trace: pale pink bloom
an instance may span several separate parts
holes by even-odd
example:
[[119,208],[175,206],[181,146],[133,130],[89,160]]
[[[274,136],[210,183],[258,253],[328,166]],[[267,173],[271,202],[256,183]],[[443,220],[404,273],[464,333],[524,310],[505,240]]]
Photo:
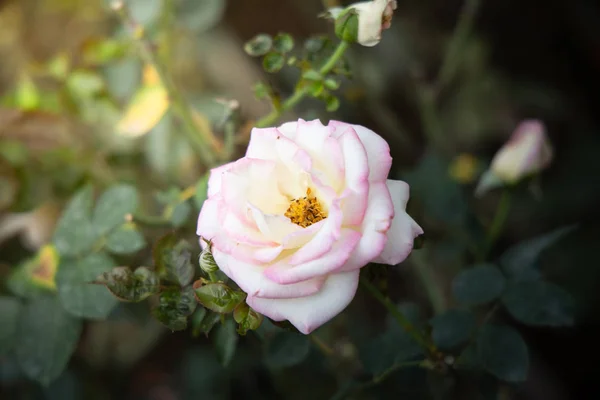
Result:
[[212,170],[208,187],[208,196],[199,215],[197,234],[212,242],[212,253],[219,268],[248,294],[247,303],[257,311],[276,321],[288,320],[300,331],[307,334],[337,315],[349,304],[356,292],[360,269],[371,261],[393,265],[402,262],[412,250],[414,238],[424,232],[405,211],[410,189],[405,182],[386,179],[392,163],[388,144],[376,133],[361,126],[332,121],[324,127],[319,120],[288,122],[277,128],[253,129],[245,157]]
[[496,154],[493,159],[490,168],[493,174],[503,182],[511,184],[515,183],[525,177],[538,172],[546,168],[551,163],[553,156],[553,152],[552,147],[546,135],[546,130],[544,124],[538,120],[525,120],[519,124],[509,140]]
[[381,41],[382,30],[390,29],[393,12],[397,7],[397,0],[374,0],[372,1],[366,1],[355,3],[345,8],[333,8],[328,11],[335,19],[345,10],[349,8],[355,10],[358,16],[358,33],[357,42],[362,45],[367,47],[371,47],[376,45]]

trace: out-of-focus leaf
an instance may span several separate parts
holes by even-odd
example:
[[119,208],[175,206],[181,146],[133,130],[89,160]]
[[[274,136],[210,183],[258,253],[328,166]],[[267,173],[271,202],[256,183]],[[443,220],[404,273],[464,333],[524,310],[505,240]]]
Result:
[[446,311],[442,314],[436,316],[431,320],[432,332],[432,338],[434,342],[440,349],[447,350],[451,350],[466,343],[472,334],[475,327],[475,317],[468,311],[455,309]]
[[576,226],[568,226],[517,244],[509,249],[501,256],[500,261],[501,267],[509,279],[519,281],[529,281],[539,279],[541,275],[537,267],[537,262],[542,252],[553,245],[565,236],[577,228]]
[[336,96],[332,95],[329,95],[325,97],[326,107],[326,111],[330,112],[334,112],[338,109],[340,105],[340,101],[339,100]]
[[259,328],[263,321],[264,317],[251,308],[244,302],[238,305],[234,310],[233,315],[235,322],[239,323],[237,333],[243,336],[250,330],[255,330]]
[[479,358],[486,370],[500,379],[509,382],[523,382],[527,377],[529,366],[529,356],[527,346],[519,333],[509,326],[499,325],[484,325],[481,330],[477,338],[477,352]]
[[208,193],[207,194],[208,186],[208,182],[210,175],[209,173],[205,173],[196,184],[196,189],[194,197],[194,201],[197,209],[199,210],[202,208],[203,204],[207,197]]
[[117,125],[116,129],[119,134],[130,137],[137,137],[147,133],[158,124],[168,110],[169,104],[168,92],[160,83],[152,86],[143,86],[136,92],[127,109],[123,117]]
[[47,385],[62,373],[75,349],[82,330],[82,321],[66,312],[56,297],[41,297],[26,305],[20,318],[16,348],[17,359],[21,368],[28,377],[41,383]]
[[[126,54],[126,50],[129,45],[126,41],[119,41],[114,39],[104,38],[99,39],[94,39],[86,41],[81,49],[81,53],[85,64],[95,66],[102,65],[110,62],[112,63],[117,62],[119,58]],[[62,59],[60,62],[63,63]]]
[[15,105],[19,108],[23,110],[33,110],[38,108],[40,104],[40,93],[32,79],[27,75],[23,74],[19,80],[15,93]]
[[40,249],[37,255],[32,259],[25,262],[15,270],[10,276],[7,282],[7,286],[11,291],[19,296],[26,298],[31,298],[43,293],[54,292],[56,289],[55,277],[58,269],[59,257],[55,247],[51,245],[46,245]]
[[50,60],[47,65],[47,69],[50,75],[59,80],[63,80],[68,76],[71,61],[69,56],[66,52],[61,52]]
[[502,297],[502,302],[510,314],[515,318],[525,324],[537,326],[570,326],[574,324],[575,315],[575,307],[574,300],[570,294],[560,287],[551,283],[540,281],[523,282],[511,283]]
[[127,223],[109,234],[107,238],[106,245],[107,250],[116,254],[129,254],[134,253],[145,247],[146,242],[143,236],[132,223]]
[[203,32],[208,30],[215,26],[222,18],[227,4],[225,0],[204,0],[200,1],[194,0],[184,0],[178,2],[177,13],[178,20],[189,29],[197,33]]
[[476,305],[488,303],[501,295],[506,285],[506,280],[500,270],[495,266],[491,264],[482,264],[468,269],[458,274],[454,279],[452,283],[452,292],[455,298],[463,304]]
[[293,37],[289,34],[285,33],[279,33],[274,37],[273,42],[273,49],[277,52],[284,54],[290,52],[294,47],[294,41]]
[[145,267],[140,267],[133,271],[127,267],[117,267],[96,277],[94,283],[105,285],[110,292],[120,300],[134,302],[139,302],[160,291],[160,281],[157,275],[152,271]]
[[88,99],[100,93],[104,88],[104,82],[101,76],[94,72],[86,70],[77,70],[68,75],[66,84],[69,91],[77,100]]
[[93,190],[91,186],[86,186],[74,195],[66,207],[61,217],[58,222],[54,235],[53,241],[61,256],[76,256],[92,249],[96,236],[91,220],[91,211],[93,200]]
[[224,366],[228,366],[234,356],[238,341],[238,337],[236,330],[235,322],[231,319],[227,319],[224,324],[220,325],[216,330],[215,335],[215,347],[219,361]]
[[267,53],[263,59],[263,63],[262,64],[265,71],[269,73],[275,73],[281,70],[285,64],[285,57],[278,53],[274,52],[269,52],[271,53]]
[[98,276],[111,270],[115,265],[114,261],[106,255],[102,253],[93,253],[82,259],[74,260],[68,259],[61,262],[57,276],[57,282],[59,297],[62,304],[66,311],[78,317],[94,319],[103,319],[107,317],[118,302],[106,289],[98,285],[94,285],[93,282]]
[[180,289],[168,289],[161,292],[159,296],[159,304],[152,309],[152,313],[156,319],[168,328],[174,331],[183,330],[187,328],[187,319],[195,310],[197,306],[192,287],[190,286]]
[[295,333],[280,331],[267,342],[265,350],[265,361],[270,368],[284,368],[293,366],[298,364],[305,360],[309,353],[310,349],[310,342],[305,335]]
[[404,331],[394,327],[363,344],[359,348],[360,359],[366,371],[376,376],[391,368],[394,364],[406,361],[414,358],[422,354],[422,350],[412,337]]
[[13,348],[16,338],[19,317],[21,313],[22,305],[17,299],[12,297],[2,296],[0,299],[0,314],[2,321],[0,324],[0,357]]
[[109,63],[103,68],[107,89],[113,96],[120,100],[124,100],[133,96],[139,84],[142,71],[142,65],[138,58],[128,58]]
[[190,283],[194,275],[194,266],[191,261],[191,252],[189,248],[189,244],[185,241],[180,239],[173,233],[169,233],[156,242],[153,249],[153,257],[155,264],[156,270],[160,277],[183,286],[185,286]]
[[251,56],[261,56],[267,54],[271,49],[273,44],[273,40],[271,36],[266,34],[258,34],[247,42],[244,46],[245,52]]
[[148,25],[154,23],[159,17],[163,8],[164,4],[164,0],[127,0],[127,5],[131,13],[133,19],[137,22],[143,25]]
[[106,190],[99,198],[93,213],[93,224],[94,230],[98,236],[107,234],[110,231],[122,225],[126,222],[126,216],[133,214],[138,205],[138,196],[135,187],[125,184],[117,184]]
[[179,203],[174,206],[169,216],[172,224],[175,227],[181,227],[185,225],[185,224],[189,222],[189,217],[192,211],[192,208],[188,201],[184,201]]
[[208,283],[210,284],[203,285],[194,289],[197,301],[205,307],[213,311],[224,314],[232,312],[245,298],[245,294],[234,290],[223,283]]
[[197,308],[198,316],[195,315],[193,316],[198,318],[193,318],[193,328],[192,326],[194,336],[197,336],[201,333],[205,334],[207,337],[213,328],[221,319],[222,314],[211,311],[206,309],[202,307]]
[[466,199],[459,185],[451,179],[448,169],[448,164],[436,154],[429,152],[422,159],[416,168],[409,173],[405,174],[405,180],[410,184],[411,190],[411,195],[418,199],[423,205],[425,213],[429,216],[447,224],[454,226],[463,226],[467,220],[469,211]]

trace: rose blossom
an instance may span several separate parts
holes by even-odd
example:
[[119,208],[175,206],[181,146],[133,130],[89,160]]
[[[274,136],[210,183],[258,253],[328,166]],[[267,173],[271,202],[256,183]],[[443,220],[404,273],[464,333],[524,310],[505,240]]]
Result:
[[329,14],[335,19],[346,10],[351,9],[357,13],[358,17],[358,33],[357,42],[363,46],[370,47],[377,45],[381,40],[382,30],[390,29],[393,13],[397,6],[397,0],[373,0],[354,3],[346,8],[336,7],[329,10]]
[[402,262],[412,250],[414,238],[424,232],[404,210],[409,197],[409,187],[405,182],[387,179],[392,161],[388,144],[378,135],[365,127],[332,121],[325,127],[317,120],[308,122],[301,120],[284,124],[278,128],[253,129],[245,157],[212,170],[208,185],[208,196],[199,215],[197,234],[212,242],[212,253],[219,268],[248,294],[246,301],[255,310],[276,321],[288,320],[300,331],[307,334],[337,315],[350,303],[356,292],[360,268],[372,261],[393,265]]

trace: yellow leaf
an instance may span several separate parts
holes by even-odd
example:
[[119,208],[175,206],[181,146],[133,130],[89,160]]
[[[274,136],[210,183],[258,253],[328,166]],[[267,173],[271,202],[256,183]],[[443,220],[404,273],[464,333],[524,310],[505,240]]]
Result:
[[38,255],[32,264],[31,277],[32,282],[38,285],[52,290],[56,289],[55,277],[58,268],[59,256],[55,247],[51,245],[46,245],[39,251]]
[[146,86],[151,86],[160,85],[161,83],[160,77],[158,73],[155,68],[151,65],[147,63],[144,67],[143,72],[143,85]]
[[23,110],[31,110],[35,109],[39,107],[40,99],[40,93],[32,79],[27,75],[23,74],[20,79],[16,91],[15,96],[16,106]]
[[117,132],[122,135],[131,137],[135,137],[143,135],[147,133],[158,124],[166,112],[169,106],[169,101],[166,89],[160,85],[155,85],[151,86],[144,86],[135,94],[126,111],[124,117],[117,123]]

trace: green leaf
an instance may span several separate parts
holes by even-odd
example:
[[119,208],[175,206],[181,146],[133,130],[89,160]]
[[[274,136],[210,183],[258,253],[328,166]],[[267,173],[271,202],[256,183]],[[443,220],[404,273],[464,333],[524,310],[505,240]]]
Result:
[[133,272],[129,267],[117,267],[97,277],[94,283],[104,285],[115,296],[122,301],[139,302],[160,291],[160,281],[157,275],[152,271],[145,267],[139,267]]
[[196,184],[196,190],[194,196],[194,202],[196,206],[197,210],[201,210],[202,207],[207,197],[208,184],[210,173],[206,173],[200,178]]
[[542,252],[555,244],[566,235],[577,229],[577,226],[573,225],[558,229],[546,234],[517,244],[506,251],[500,258],[500,265],[503,270],[509,279],[520,281],[528,281],[540,279],[541,275],[537,267],[537,262]]
[[192,329],[194,337],[202,333],[208,336],[208,335],[216,324],[221,320],[222,314],[211,311],[201,307],[200,306],[197,310],[198,315],[195,314],[192,320],[193,325]]
[[194,289],[197,301],[205,307],[216,312],[226,314],[232,312],[245,298],[245,294],[242,292],[235,291],[223,283],[210,283]]
[[171,282],[176,283],[183,287],[189,284],[193,278],[194,274],[194,266],[191,261],[191,252],[189,249],[189,245],[185,240],[179,239],[175,233],[169,233],[156,242],[153,249],[153,256],[157,272],[161,278],[165,279]]
[[75,194],[66,207],[58,223],[53,237],[53,241],[61,256],[75,256],[85,252],[91,250],[95,240],[94,229],[90,217],[93,200],[93,188],[88,185]]
[[285,57],[279,53],[273,52],[269,52],[271,53],[266,54],[263,60],[263,67],[266,72],[271,73],[275,73],[281,70],[285,64]]
[[509,285],[507,290],[502,299],[503,304],[511,315],[518,320],[526,324],[536,326],[573,326],[575,317],[575,303],[573,297],[566,291],[560,287],[551,283],[540,281],[534,281],[530,282],[520,282]]
[[452,291],[455,298],[463,304],[476,305],[488,303],[500,296],[504,290],[506,281],[501,271],[493,265],[489,264],[482,264],[463,271],[455,277],[452,283]]
[[271,88],[269,86],[262,82],[258,82],[253,86],[254,95],[258,100],[263,99],[271,96],[272,92]]
[[247,42],[244,46],[244,50],[248,55],[253,56],[261,56],[267,54],[271,49],[273,45],[273,40],[271,36],[267,34],[258,34]]
[[312,81],[306,86],[308,94],[313,97],[319,98],[324,92],[324,85],[322,81]]
[[468,221],[469,213],[469,209],[467,200],[459,184],[450,177],[448,162],[433,152],[428,152],[424,156],[415,169],[408,173],[404,174],[403,178],[411,185],[411,198],[416,198],[422,205],[427,216],[452,226],[464,227]]
[[325,98],[326,106],[326,111],[330,112],[334,112],[335,111],[339,108],[340,104],[340,103],[339,99],[335,96],[331,95],[329,95]]
[[15,269],[11,273],[6,284],[9,290],[20,297],[27,298],[32,298],[42,294],[46,294],[56,291],[56,284],[55,279],[58,268],[59,260],[59,256],[56,249],[53,245],[46,245],[40,249],[35,257],[26,261]]
[[98,236],[104,235],[126,222],[126,215],[134,213],[138,205],[138,195],[134,186],[123,184],[119,184],[111,187],[104,192],[98,200],[93,215],[92,219],[95,231]]
[[447,350],[452,350],[466,343],[469,339],[475,327],[475,318],[469,311],[456,309],[447,311],[442,314],[436,316],[431,320],[432,332],[432,338],[434,342],[440,349]]
[[307,80],[316,81],[320,81],[324,78],[323,77],[319,72],[313,69],[310,69],[302,73],[302,78]]
[[271,338],[267,343],[265,350],[265,362],[272,368],[284,368],[293,366],[298,364],[305,360],[309,353],[310,347],[310,342],[307,336],[295,333],[280,331]]
[[45,385],[57,378],[65,368],[71,356],[75,349],[82,330],[82,321],[66,312],[56,297],[40,297],[25,306],[20,319],[16,347],[16,354],[18,362],[25,375]]
[[12,297],[2,296],[0,299],[0,316],[1,320],[0,327],[0,357],[2,356],[12,349],[17,337],[17,332],[19,316],[21,312],[21,304],[17,299]]
[[252,309],[244,302],[242,302],[234,309],[233,316],[235,321],[239,324],[237,331],[240,335],[244,336],[250,330],[255,330],[259,328],[262,323],[264,318],[262,314],[257,313],[256,311]]
[[177,12],[177,21],[197,34],[208,30],[215,26],[221,19],[225,11],[227,2],[222,0],[204,0],[200,1],[194,0],[184,0],[176,2]]
[[197,304],[194,297],[193,287],[189,286],[181,289],[168,289],[160,293],[159,298],[159,304],[152,309],[152,313],[156,319],[168,328],[174,331],[183,330],[187,328],[187,318],[195,311]]
[[361,361],[364,366],[366,371],[376,376],[383,373],[394,365],[414,358],[422,354],[422,350],[412,337],[402,330],[398,328],[397,324],[391,326],[390,329],[366,342],[359,347],[359,353]]
[[182,227],[190,221],[190,215],[192,211],[192,208],[188,201],[183,201],[185,202],[180,202],[174,206],[170,214],[169,218],[173,226],[177,228]]
[[108,235],[106,243],[106,249],[112,253],[117,254],[129,254],[137,252],[146,246],[146,241],[142,235],[136,228],[134,224],[130,223],[126,223],[115,231],[112,232]]
[[234,356],[238,340],[235,323],[232,319],[229,319],[223,324],[218,327],[215,333],[215,347],[219,361],[224,366],[228,366]]
[[273,43],[273,49],[277,52],[284,54],[290,52],[294,47],[294,41],[293,37],[289,34],[285,33],[280,33],[275,36]]
[[486,370],[500,379],[509,382],[521,382],[526,380],[529,367],[529,358],[527,345],[517,331],[510,327],[502,325],[484,325],[476,341],[478,357]]
[[94,253],[80,260],[63,260],[60,265],[57,276],[57,282],[59,297],[62,304],[66,311],[77,317],[96,319],[105,319],[119,302],[104,288],[93,284],[93,281],[100,275],[111,270],[115,265],[114,261],[109,257],[102,253]]
[[325,87],[330,90],[335,90],[339,89],[340,85],[340,82],[334,79],[330,78],[328,80],[327,78],[324,82]]

